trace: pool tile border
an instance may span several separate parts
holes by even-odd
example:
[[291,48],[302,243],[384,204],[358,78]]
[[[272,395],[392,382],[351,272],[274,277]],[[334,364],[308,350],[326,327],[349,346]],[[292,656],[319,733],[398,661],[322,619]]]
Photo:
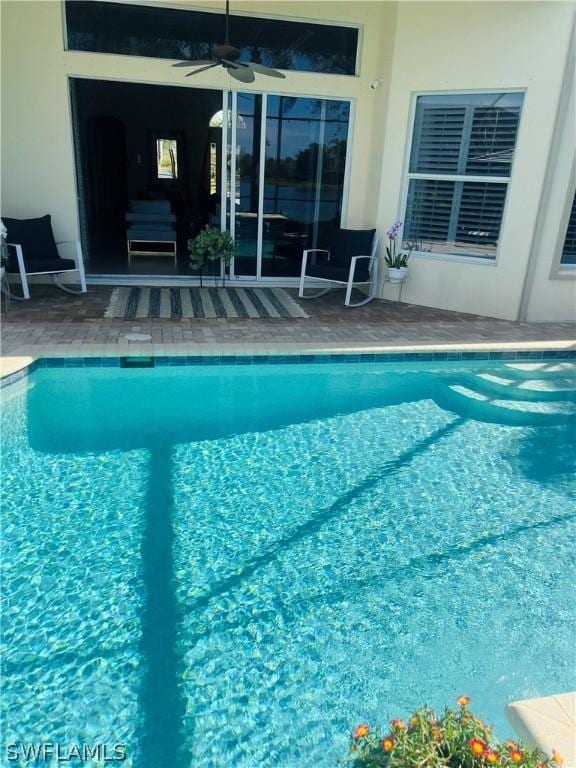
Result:
[[354,354],[338,352],[330,353],[259,354],[157,355],[148,356],[139,355],[69,357],[44,357],[33,361],[19,370],[0,378],[0,389],[10,385],[26,377],[39,368],[121,368],[123,360],[142,357],[153,360],[153,367],[241,365],[263,365],[354,363],[416,362],[495,360],[513,361],[572,360],[576,359],[576,349],[555,349],[553,350],[502,350],[407,352],[403,351],[391,352],[358,353]]

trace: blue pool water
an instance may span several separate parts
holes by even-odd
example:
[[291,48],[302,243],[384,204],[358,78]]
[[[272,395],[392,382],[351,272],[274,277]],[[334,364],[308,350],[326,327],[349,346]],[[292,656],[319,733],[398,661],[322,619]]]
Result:
[[507,701],[573,689],[575,664],[573,591],[576,506],[572,487],[574,437],[573,364],[541,364],[538,369],[515,364],[476,363],[311,365],[42,369],[3,391],[3,754],[9,742],[126,744],[127,765],[136,768],[327,768],[346,752],[348,732],[357,721],[384,722],[424,703],[440,709],[462,692],[472,696],[474,708],[505,737],[511,734],[502,711]]

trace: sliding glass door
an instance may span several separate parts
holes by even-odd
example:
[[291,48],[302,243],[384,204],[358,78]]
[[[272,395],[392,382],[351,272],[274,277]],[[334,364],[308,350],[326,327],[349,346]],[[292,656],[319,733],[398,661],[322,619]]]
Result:
[[[348,101],[326,99],[72,78],[70,82],[82,235],[91,274],[102,275],[199,277],[198,270],[191,270],[188,243],[207,225],[229,231],[236,243],[236,255],[228,271],[232,280],[268,281],[298,277],[304,248],[322,246],[326,232],[340,225],[345,185],[346,150],[351,106]],[[128,261],[126,215],[134,202],[162,200],[175,218],[171,236],[176,243],[177,260],[144,243],[143,253]],[[218,260],[204,267],[202,277],[224,275]]]
[[340,226],[345,184],[346,152],[350,114],[350,103],[346,101],[289,96],[233,93],[224,100],[229,106],[228,120],[229,144],[226,166],[228,175],[225,223],[236,243],[236,254],[230,269],[230,279],[263,279],[294,278],[300,275],[302,251],[307,247],[321,247],[330,231]]

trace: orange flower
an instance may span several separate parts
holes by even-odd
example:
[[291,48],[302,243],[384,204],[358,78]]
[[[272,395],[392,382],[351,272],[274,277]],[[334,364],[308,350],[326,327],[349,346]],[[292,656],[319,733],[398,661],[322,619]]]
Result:
[[394,743],[394,742],[391,736],[387,736],[389,737],[386,737],[382,740],[381,745],[383,751],[389,752],[393,749]]
[[369,726],[365,724],[359,724],[354,731],[353,736],[356,739],[361,739],[367,737],[369,733]]
[[553,748],[552,752],[552,756],[551,759],[558,765],[563,765],[563,759],[559,753],[555,750]]
[[400,730],[405,730],[406,726],[404,722],[400,719],[394,719],[390,721],[391,726],[395,729]]
[[522,763],[524,760],[524,753],[520,750],[516,748],[510,750],[509,756],[513,763]]
[[431,734],[435,741],[440,741],[442,737],[441,731],[439,729],[435,724],[431,728]]
[[498,760],[498,756],[496,752],[490,749],[486,749],[483,754],[485,761],[490,764],[495,764]]
[[472,738],[469,742],[470,749],[473,754],[477,756],[483,755],[487,747],[487,743],[483,740],[478,738]]
[[467,706],[470,702],[470,697],[465,695],[464,695],[457,697],[456,701],[459,706],[463,707]]

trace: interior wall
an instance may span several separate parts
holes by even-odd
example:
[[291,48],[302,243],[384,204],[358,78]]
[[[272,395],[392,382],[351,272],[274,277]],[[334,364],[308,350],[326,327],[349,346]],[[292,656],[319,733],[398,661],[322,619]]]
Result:
[[[516,151],[496,263],[466,263],[445,258],[413,255],[401,299],[406,302],[516,320],[547,167],[564,73],[574,9],[570,2],[407,2],[399,4],[387,115],[383,121],[385,135],[378,221],[380,231],[385,231],[393,221],[403,216],[401,196],[404,180],[411,105],[417,92],[525,89],[525,95]],[[566,319],[572,310],[565,293],[557,292],[553,301],[556,306],[549,319]],[[398,299],[398,287],[385,283],[382,294],[389,299]]]
[[[77,239],[79,235],[74,158],[68,89],[68,76],[173,85],[188,88],[195,86],[222,89],[231,87],[230,77],[220,68],[195,76],[193,85],[182,70],[172,68],[167,60],[68,51],[64,50],[62,4],[57,0],[31,0],[27,2],[1,3],[2,25],[2,180],[3,212],[5,216],[26,217],[52,213],[56,238]],[[235,3],[234,12],[328,20],[361,24],[360,77],[298,72],[288,72],[285,80],[279,81],[258,77],[254,83],[243,85],[241,90],[249,92],[268,89],[272,92],[298,95],[333,96],[352,99],[355,105],[347,224],[358,227],[373,225],[376,216],[377,197],[381,167],[373,158],[379,155],[382,139],[381,132],[373,128],[377,118],[380,125],[385,109],[382,90],[373,90],[369,84],[378,77],[389,81],[390,53],[393,45],[396,4],[373,2],[281,2],[253,0]],[[195,2],[194,7],[222,8],[221,2]]]
[[[185,252],[185,243],[208,219],[211,206],[209,181],[208,148],[210,137],[221,147],[221,129],[210,128],[210,120],[222,107],[222,93],[214,89],[184,88],[105,81],[88,78],[80,78],[71,80],[80,150],[86,218],[84,252],[88,274],[114,273],[126,263],[126,229],[125,214],[132,199],[162,198],[170,201],[177,224],[179,248]],[[178,179],[173,180],[158,179],[157,173],[155,143],[156,138],[177,138]]]
[[222,106],[221,94],[217,91],[200,89],[160,88],[156,86],[137,86],[111,82],[97,82],[87,79],[75,81],[78,85],[78,106],[83,118],[81,128],[86,144],[86,151],[90,151],[89,121],[99,116],[110,116],[118,119],[124,127],[126,134],[128,195],[130,199],[139,197],[158,181],[155,176],[156,167],[152,144],[152,134],[169,136],[175,133],[181,133],[184,141],[178,148],[178,161],[180,173],[179,183],[174,185],[182,189],[187,204],[193,207],[197,204],[198,183],[190,183],[203,175],[208,179],[204,163],[204,154],[210,132],[209,120]]

